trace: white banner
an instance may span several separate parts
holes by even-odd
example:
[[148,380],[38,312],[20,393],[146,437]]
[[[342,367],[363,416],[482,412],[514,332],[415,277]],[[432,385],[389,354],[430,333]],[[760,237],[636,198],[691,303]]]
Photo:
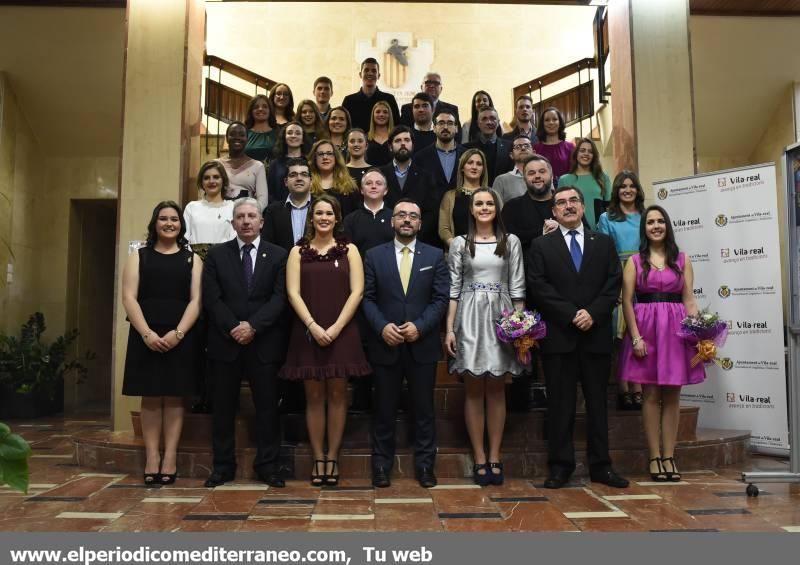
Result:
[[706,383],[683,388],[682,403],[700,407],[699,426],[706,428],[752,430],[751,444],[756,450],[788,449],[788,431],[779,237],[775,165],[767,164],[654,183],[656,202],[667,210],[671,218],[678,245],[691,259],[694,269],[694,293],[698,306],[719,312],[721,318],[728,321],[728,340],[719,353],[723,366],[706,366]]

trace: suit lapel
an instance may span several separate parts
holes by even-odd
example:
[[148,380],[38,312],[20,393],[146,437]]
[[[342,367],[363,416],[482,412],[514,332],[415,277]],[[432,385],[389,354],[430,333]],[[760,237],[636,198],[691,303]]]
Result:
[[237,239],[234,239],[228,243],[228,247],[230,254],[231,272],[236,273],[234,276],[244,293],[247,293],[246,283],[244,278],[243,265],[241,260],[239,248]]
[[593,261],[595,255],[596,255],[595,251],[597,243],[596,238],[596,233],[588,229],[584,229],[584,239],[583,256],[581,268],[582,273],[587,271],[587,266],[590,261]]
[[562,234],[560,228],[551,233],[553,245],[556,253],[561,259],[572,273],[578,274],[567,246],[567,239]]
[[419,267],[421,263],[421,255],[422,253],[419,248],[419,241],[417,241],[414,252],[412,258],[411,271],[408,288],[405,294],[406,296],[410,295],[414,285],[416,278],[416,274]]
[[259,277],[264,271],[269,260],[269,255],[267,251],[267,246],[266,241],[262,238],[257,251],[254,269],[252,286],[255,287]]
[[392,273],[391,279],[396,286],[396,289],[400,296],[404,296],[396,255],[397,252],[393,241],[387,243],[386,251],[387,251],[385,255],[386,259],[389,263],[387,272]]

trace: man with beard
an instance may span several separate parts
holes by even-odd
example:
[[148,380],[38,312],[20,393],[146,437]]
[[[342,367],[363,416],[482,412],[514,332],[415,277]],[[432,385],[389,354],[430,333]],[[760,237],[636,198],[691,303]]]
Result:
[[438,224],[436,216],[439,203],[435,201],[433,177],[425,170],[421,169],[412,156],[414,152],[414,143],[411,130],[406,126],[402,125],[394,128],[388,137],[388,141],[393,157],[392,162],[379,168],[387,180],[388,191],[385,199],[387,207],[391,208],[402,198],[412,199],[419,204],[422,214],[422,230],[421,238],[428,243],[432,243],[434,234],[433,228]]
[[514,119],[515,127],[509,132],[501,136],[506,139],[513,140],[519,135],[523,135],[528,138],[531,144],[539,142],[536,133],[536,128],[532,121],[533,115],[533,102],[531,97],[527,95],[522,95],[517,98],[515,102],[515,114]]
[[449,302],[449,271],[441,250],[418,241],[417,236],[421,226],[421,209],[412,201],[402,199],[395,204],[392,220],[394,240],[375,247],[367,252],[365,264],[365,285],[362,311],[371,329],[367,343],[368,358],[374,370],[375,386],[372,434],[372,485],[382,489],[391,485],[391,472],[395,457],[395,422],[398,399],[404,378],[408,383],[413,416],[414,458],[415,476],[421,486],[428,489],[437,485],[434,471],[436,444],[434,413],[434,392],[437,364],[442,357],[440,324]]
[[457,171],[458,161],[466,148],[456,142],[457,124],[457,117],[449,110],[440,108],[434,115],[434,132],[437,138],[434,144],[418,151],[415,157],[418,166],[429,172],[433,175],[435,190],[435,200],[437,209],[444,194],[449,190],[455,188],[457,177]]
[[528,158],[533,154],[532,144],[525,134],[519,134],[512,139],[511,156],[515,164],[514,168],[509,172],[497,176],[491,188],[497,193],[501,200],[500,206],[514,198],[524,195],[528,191],[523,172],[523,167]]
[[544,157],[534,153],[526,159],[521,166],[527,189],[526,193],[505,203],[502,213],[503,220],[509,233],[516,235],[520,240],[525,256],[533,240],[537,237],[548,233],[557,228],[558,224],[553,220],[552,209],[552,170],[549,161]]

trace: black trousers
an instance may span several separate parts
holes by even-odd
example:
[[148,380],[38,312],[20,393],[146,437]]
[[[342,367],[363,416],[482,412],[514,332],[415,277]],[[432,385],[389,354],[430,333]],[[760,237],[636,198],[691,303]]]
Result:
[[214,394],[213,423],[213,462],[214,470],[226,474],[236,473],[235,446],[235,421],[238,407],[242,377],[247,378],[250,388],[256,412],[256,433],[257,451],[253,466],[256,471],[270,471],[276,469],[280,452],[280,424],[278,410],[277,379],[277,364],[265,363],[260,360],[254,347],[243,347],[237,360],[231,362],[211,361]]
[[577,351],[563,354],[543,354],[543,361],[548,399],[547,416],[548,464],[551,470],[562,470],[570,473],[575,470],[574,429],[576,410],[577,382],[581,383],[586,405],[586,415],[587,455],[590,469],[599,470],[609,467],[611,463],[608,449],[607,383],[610,366],[610,355]]
[[434,414],[434,389],[436,378],[436,364],[416,364],[406,344],[398,345],[400,356],[398,362],[390,366],[373,364],[374,374],[374,382],[372,438],[372,466],[390,470],[393,466],[395,451],[395,423],[398,403],[404,378],[407,380],[414,427],[414,458],[416,470],[422,467],[433,468],[436,454],[436,434]]

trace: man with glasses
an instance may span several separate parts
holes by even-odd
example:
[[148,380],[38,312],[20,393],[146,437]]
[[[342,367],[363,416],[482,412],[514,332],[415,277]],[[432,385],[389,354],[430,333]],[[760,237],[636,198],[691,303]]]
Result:
[[394,123],[399,123],[400,115],[395,97],[391,94],[381,91],[377,86],[377,82],[380,77],[380,71],[378,61],[371,57],[363,60],[359,75],[363,86],[355,93],[347,95],[342,102],[342,106],[347,109],[351,117],[352,127],[360,128],[368,132],[370,128],[370,120],[373,107],[379,101],[385,101],[389,106],[393,115]]
[[[431,111],[435,113],[438,109],[448,109],[459,123],[459,114],[457,106],[446,102],[439,99],[443,88],[440,74],[436,72],[427,72],[421,85],[421,91],[430,96]],[[414,100],[412,102],[403,105],[401,109],[401,118],[400,122],[405,125],[412,127],[416,122],[413,110]]]
[[586,405],[586,425],[587,461],[591,481],[617,488],[626,488],[629,482],[612,470],[608,442],[607,390],[612,344],[612,336],[609,328],[612,310],[616,305],[621,285],[621,268],[614,244],[608,236],[588,229],[583,225],[584,198],[578,187],[562,186],[554,192],[552,210],[559,227],[532,241],[526,263],[527,306],[540,312],[547,322],[548,336],[540,343],[548,397],[547,421],[549,473],[543,487],[557,490],[567,483],[576,466],[573,433],[575,424],[577,383],[581,383]]
[[489,107],[480,110],[478,116],[478,126],[479,132],[478,139],[464,146],[468,148],[476,148],[482,151],[486,157],[488,172],[488,180],[490,187],[497,176],[511,170],[513,165],[511,159],[511,141],[502,138],[497,135],[497,127],[499,123],[499,118],[496,109]]
[[514,198],[524,195],[527,190],[523,168],[524,164],[528,157],[533,156],[533,151],[532,144],[526,135],[520,134],[512,138],[511,157],[515,165],[513,169],[509,172],[498,175],[493,183],[492,188],[498,195],[501,199],[500,206]]
[[532,144],[537,143],[536,128],[533,122],[533,102],[531,97],[527,95],[522,95],[517,98],[515,102],[515,114],[514,119],[515,127],[509,132],[503,135],[503,138],[513,140],[519,135],[523,135],[527,137]]
[[414,460],[415,477],[423,488],[436,487],[437,481],[434,471],[436,444],[434,413],[434,392],[437,364],[442,358],[440,324],[448,306],[450,278],[442,251],[417,240],[421,226],[421,209],[414,201],[402,199],[395,204],[392,220],[394,240],[368,250],[364,266],[365,284],[362,311],[371,330],[367,342],[368,357],[375,373],[375,386],[372,434],[372,482],[375,487],[384,488],[391,485],[391,473],[395,457],[395,422],[398,402],[404,378],[408,383],[413,416]]
[[434,132],[436,136],[436,142],[432,145],[418,151],[415,156],[415,160],[418,166],[432,174],[435,185],[435,202],[437,209],[445,192],[455,187],[457,179],[457,168],[458,162],[465,149],[462,145],[458,144],[456,140],[457,128],[457,117],[449,110],[440,109],[434,115]]

